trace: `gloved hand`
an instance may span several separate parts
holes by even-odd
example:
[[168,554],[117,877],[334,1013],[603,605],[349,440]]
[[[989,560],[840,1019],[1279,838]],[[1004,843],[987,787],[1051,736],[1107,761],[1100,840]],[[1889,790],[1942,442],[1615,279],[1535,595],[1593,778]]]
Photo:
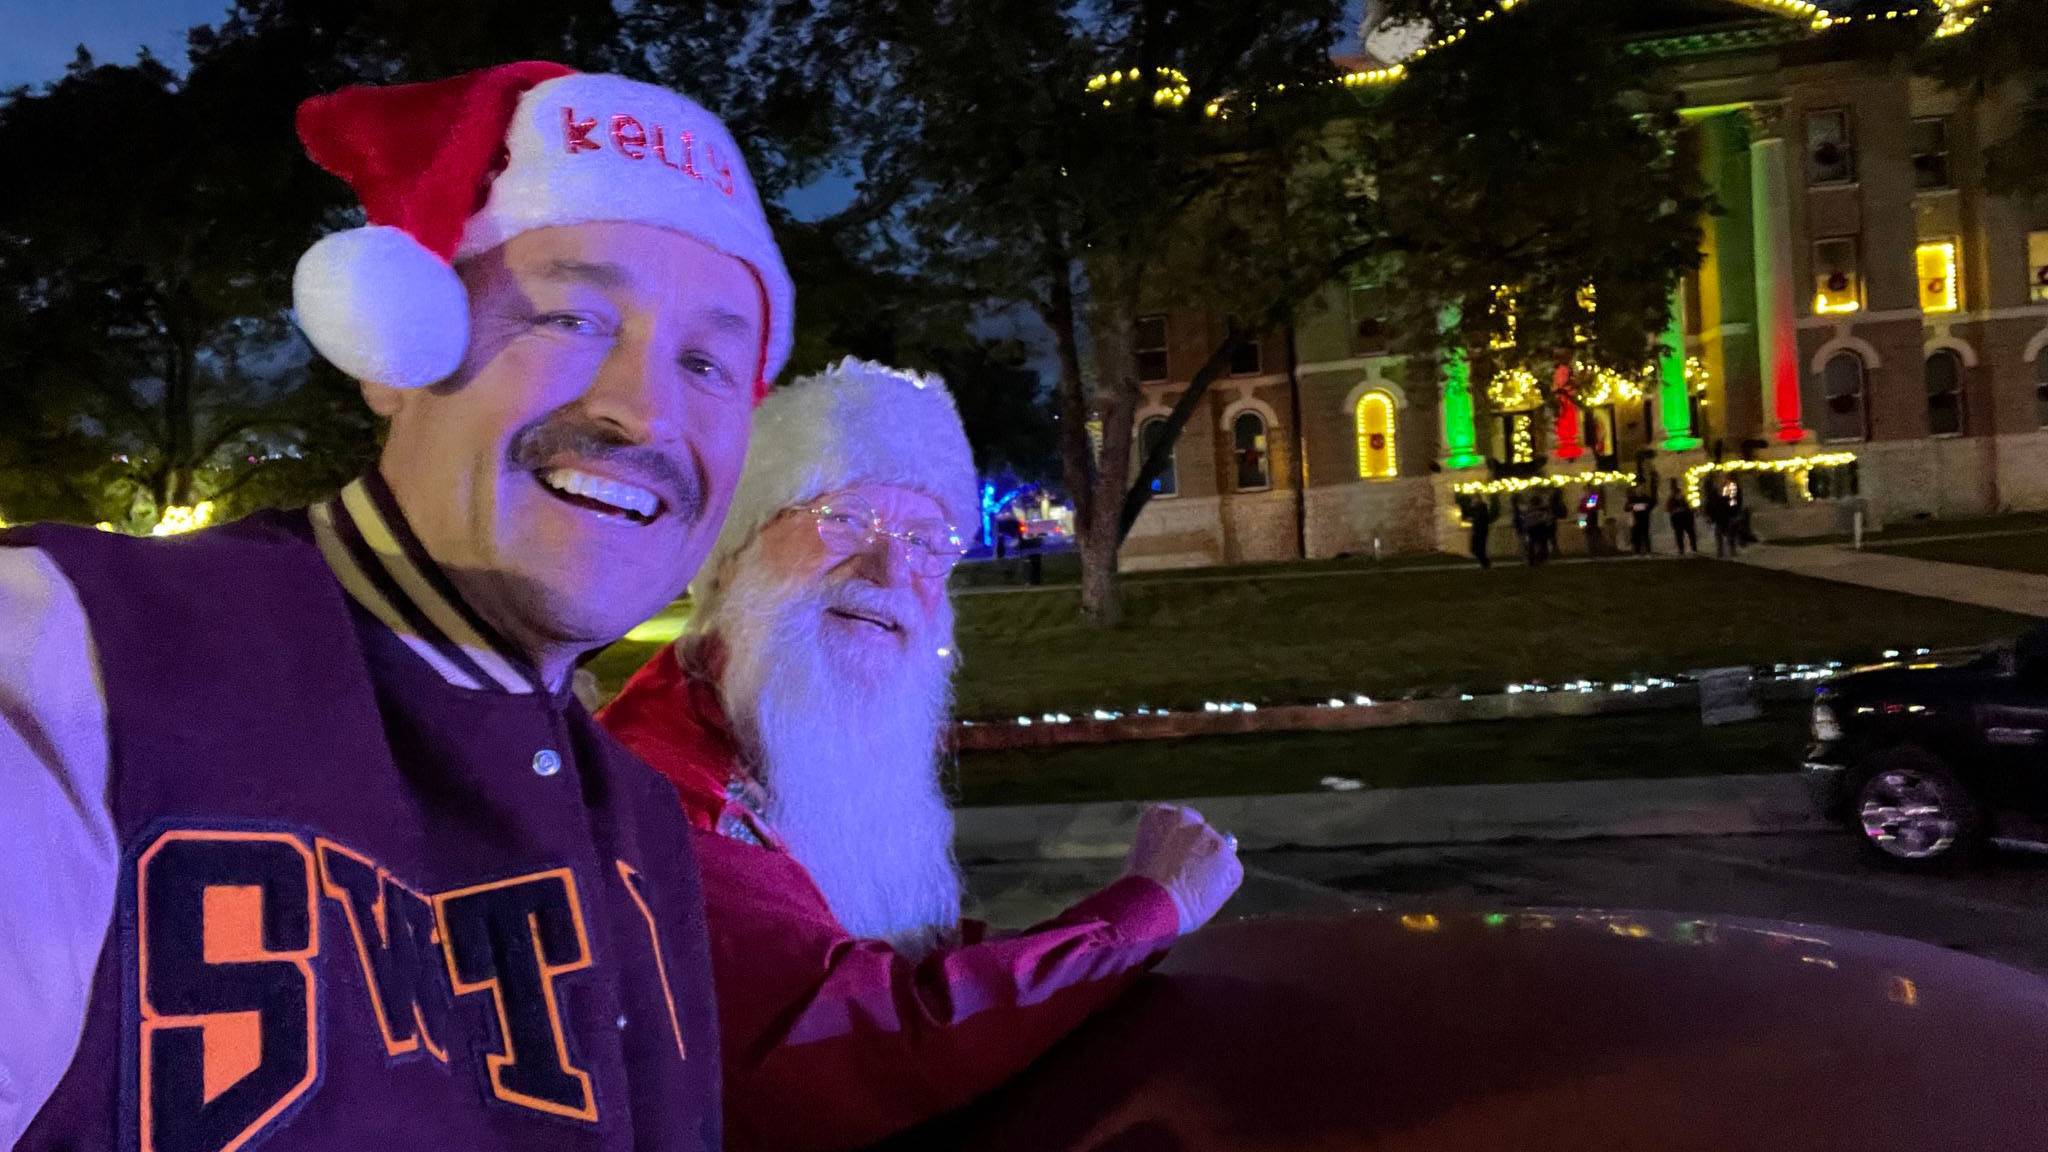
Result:
[[1179,915],[1179,931],[1183,936],[1196,930],[1215,915],[1242,883],[1243,871],[1233,843],[1206,822],[1194,809],[1159,803],[1148,808],[1140,818],[1124,875],[1145,877],[1159,883],[1171,897]]

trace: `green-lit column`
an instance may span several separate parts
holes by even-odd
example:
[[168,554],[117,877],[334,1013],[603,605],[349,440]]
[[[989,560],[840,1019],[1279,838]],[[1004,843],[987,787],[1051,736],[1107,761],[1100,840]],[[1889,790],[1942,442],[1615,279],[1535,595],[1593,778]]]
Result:
[[1484,457],[1476,451],[1476,430],[1470,384],[1470,369],[1461,348],[1448,352],[1443,364],[1441,390],[1441,421],[1446,454],[1443,463],[1447,469],[1461,469],[1477,467],[1484,463]]
[[1685,371],[1684,312],[1682,297],[1675,289],[1669,299],[1667,327],[1661,338],[1665,348],[1659,363],[1659,408],[1665,437],[1662,446],[1665,451],[1680,452],[1699,447],[1702,442],[1696,429],[1692,428],[1692,411]]

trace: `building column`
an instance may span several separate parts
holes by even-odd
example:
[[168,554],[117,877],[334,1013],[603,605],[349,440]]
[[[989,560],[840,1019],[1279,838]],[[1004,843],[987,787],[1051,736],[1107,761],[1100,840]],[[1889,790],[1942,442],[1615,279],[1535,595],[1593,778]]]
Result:
[[1445,454],[1442,463],[1446,470],[1474,468],[1483,464],[1486,458],[1476,450],[1477,435],[1470,385],[1470,368],[1462,350],[1452,350],[1443,360],[1440,387],[1441,396],[1440,421]]
[[1764,410],[1775,425],[1771,437],[1782,442],[1796,442],[1808,436],[1802,424],[1797,337],[1797,301],[1793,272],[1789,147],[1784,137],[1785,101],[1764,101],[1749,105],[1752,221],[1759,357],[1763,378]]
[[1570,387],[1571,365],[1561,364],[1554,369],[1552,395],[1556,398],[1557,413],[1554,425],[1555,456],[1561,460],[1572,461],[1582,457],[1585,451],[1582,440],[1580,410],[1572,397]]
[[1691,395],[1685,371],[1686,355],[1684,328],[1685,311],[1681,285],[1670,294],[1668,322],[1661,340],[1665,348],[1658,366],[1658,408],[1663,440],[1660,447],[1669,452],[1687,451],[1701,446],[1700,430],[1692,427]]

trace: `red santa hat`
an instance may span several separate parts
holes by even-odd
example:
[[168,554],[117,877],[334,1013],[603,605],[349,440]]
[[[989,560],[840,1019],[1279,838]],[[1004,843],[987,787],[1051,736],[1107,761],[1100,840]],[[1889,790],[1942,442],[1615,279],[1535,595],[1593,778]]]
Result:
[[[714,579],[721,561],[746,549],[762,527],[785,509],[807,506],[820,497],[861,483],[897,486],[927,493],[938,502],[947,520],[971,540],[978,527],[978,485],[973,456],[956,406],[941,377],[848,357],[820,373],[802,378],[770,394],[755,412],[748,456],[718,541],[699,573]],[[701,582],[692,591],[702,601],[709,587]]]
[[316,351],[354,378],[404,388],[432,385],[457,371],[468,346],[469,302],[452,265],[532,229],[593,222],[636,222],[672,228],[749,265],[762,291],[766,322],[756,384],[758,398],[781,370],[791,348],[794,291],[763,209],[732,136],[710,112],[668,89],[609,75],[579,73],[556,63],[530,61],[493,67],[439,81],[383,87],[358,86],[310,99],[298,108],[298,132],[312,160],[351,185],[363,204],[368,225],[323,237],[300,259],[292,285],[297,322]]

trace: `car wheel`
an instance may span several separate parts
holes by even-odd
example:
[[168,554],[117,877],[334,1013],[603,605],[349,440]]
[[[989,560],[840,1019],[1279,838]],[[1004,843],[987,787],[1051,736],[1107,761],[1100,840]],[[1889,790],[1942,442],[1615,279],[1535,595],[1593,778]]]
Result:
[[1932,868],[1962,864],[1976,856],[1984,839],[1980,809],[1973,796],[1936,757],[1916,750],[1904,750],[1877,756],[1858,788],[1850,816],[1864,846],[1885,864],[1913,868]]

